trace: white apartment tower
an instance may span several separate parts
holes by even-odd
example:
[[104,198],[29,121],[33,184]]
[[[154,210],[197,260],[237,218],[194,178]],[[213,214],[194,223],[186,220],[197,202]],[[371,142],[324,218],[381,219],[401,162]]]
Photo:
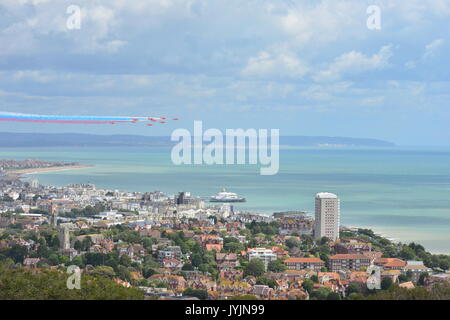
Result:
[[334,194],[326,192],[321,192],[316,194],[315,199],[315,221],[314,234],[316,239],[319,239],[323,237],[326,237],[334,241],[339,238],[340,212],[340,201],[338,197]]

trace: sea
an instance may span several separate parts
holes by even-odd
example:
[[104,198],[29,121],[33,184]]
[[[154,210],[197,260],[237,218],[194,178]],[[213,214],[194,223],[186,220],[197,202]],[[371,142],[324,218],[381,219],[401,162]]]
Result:
[[281,147],[279,173],[271,176],[260,175],[259,165],[174,165],[171,160],[171,147],[69,147],[51,147],[47,148],[0,148],[0,158],[33,159],[60,161],[74,161],[94,167],[26,175],[25,179],[38,179],[41,184],[63,186],[73,183],[93,183],[99,188],[118,190],[148,192],[158,190],[170,195],[189,190],[194,196],[207,197],[215,194],[224,188],[246,198],[248,202],[234,204],[234,209],[270,215],[275,212],[295,210],[314,213],[314,197],[317,192],[331,192],[337,194],[341,201],[341,224],[345,226],[371,228],[377,233],[395,241],[421,243],[430,252],[450,254],[450,147],[399,147],[377,148],[323,147]]

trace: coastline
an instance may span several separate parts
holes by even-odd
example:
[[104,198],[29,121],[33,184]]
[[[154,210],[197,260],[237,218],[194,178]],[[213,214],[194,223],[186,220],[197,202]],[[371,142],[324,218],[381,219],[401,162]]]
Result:
[[8,173],[19,174],[37,174],[47,172],[59,171],[68,170],[79,169],[95,167],[92,165],[74,165],[72,166],[60,166],[41,168],[35,168],[23,169],[8,171]]

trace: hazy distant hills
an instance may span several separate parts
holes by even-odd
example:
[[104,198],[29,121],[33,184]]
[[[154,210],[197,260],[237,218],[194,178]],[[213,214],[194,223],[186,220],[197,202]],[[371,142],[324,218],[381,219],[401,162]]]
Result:
[[[64,133],[59,134],[39,133],[0,133],[0,147],[47,147],[51,146],[64,147],[75,146],[110,147],[114,146],[123,147],[130,146],[134,147],[145,146],[170,146],[174,144],[168,136],[150,136],[128,135],[100,135],[86,134]],[[280,144],[286,146],[347,146],[370,147],[385,147],[394,146],[392,142],[374,139],[368,139],[341,137],[311,136],[285,136],[280,138]]]

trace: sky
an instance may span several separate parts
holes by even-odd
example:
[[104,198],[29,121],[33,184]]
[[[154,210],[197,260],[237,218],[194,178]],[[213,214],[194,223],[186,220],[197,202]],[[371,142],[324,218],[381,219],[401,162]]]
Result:
[[[450,0],[145,0],[0,0],[0,111],[58,115],[158,116],[179,117],[181,121],[151,128],[137,124],[112,125],[80,125],[0,123],[0,132],[77,132],[103,134],[169,135],[174,129],[180,127],[192,130],[194,120],[203,120],[203,128],[253,128],[280,129],[280,135],[339,136],[383,139],[402,145],[450,145]],[[380,9],[380,29],[369,28],[367,22],[374,12],[367,9],[372,5]],[[67,10],[70,5],[79,6],[81,13],[79,29],[73,27],[73,11]]]

